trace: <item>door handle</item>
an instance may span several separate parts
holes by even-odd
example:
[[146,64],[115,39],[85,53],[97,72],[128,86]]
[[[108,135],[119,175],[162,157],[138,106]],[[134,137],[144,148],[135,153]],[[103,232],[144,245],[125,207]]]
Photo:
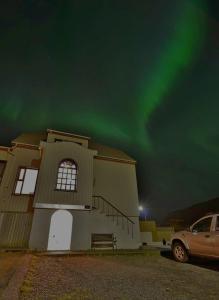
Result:
[[211,236],[209,235],[205,235],[206,238],[209,238]]

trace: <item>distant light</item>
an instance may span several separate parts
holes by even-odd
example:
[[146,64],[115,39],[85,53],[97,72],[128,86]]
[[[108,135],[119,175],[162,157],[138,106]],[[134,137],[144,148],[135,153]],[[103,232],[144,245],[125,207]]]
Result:
[[144,210],[143,206],[140,205],[139,207],[139,211],[143,211]]

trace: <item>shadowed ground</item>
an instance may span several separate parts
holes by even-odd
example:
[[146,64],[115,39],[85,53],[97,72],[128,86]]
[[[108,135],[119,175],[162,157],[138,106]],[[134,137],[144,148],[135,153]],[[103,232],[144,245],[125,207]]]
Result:
[[61,300],[75,299],[150,299],[218,299],[219,289],[219,272],[202,268],[198,266],[190,264],[181,264],[160,255],[157,251],[155,255],[143,255],[83,256],[70,256],[56,257],[42,256],[34,257],[34,262],[27,275],[26,281],[27,287],[24,283],[20,297],[21,300],[42,299],[63,299]]
[[9,253],[5,252],[1,252],[0,255],[0,299],[3,300],[16,300],[19,298],[20,288],[29,268],[29,264],[32,260],[34,258],[30,255],[19,252],[14,252]]

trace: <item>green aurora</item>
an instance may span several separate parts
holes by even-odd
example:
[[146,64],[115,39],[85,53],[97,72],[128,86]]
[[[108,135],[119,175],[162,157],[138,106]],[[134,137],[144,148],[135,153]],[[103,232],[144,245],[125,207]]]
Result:
[[72,1],[33,1],[25,1],[21,4],[16,4],[12,11],[10,5],[2,15],[0,59],[2,68],[2,77],[0,93],[0,118],[2,126],[2,143],[6,143],[18,133],[25,131],[39,131],[50,128],[90,135],[100,142],[119,147],[134,156],[139,161],[137,166],[140,198],[148,207],[151,214],[161,217],[168,211],[216,196],[219,194],[217,181],[219,173],[218,154],[218,93],[217,72],[219,65],[218,45],[215,41],[219,38],[218,21],[213,5],[214,1],[172,1],[149,1],[135,5],[131,1],[92,3],[86,1],[82,4]]

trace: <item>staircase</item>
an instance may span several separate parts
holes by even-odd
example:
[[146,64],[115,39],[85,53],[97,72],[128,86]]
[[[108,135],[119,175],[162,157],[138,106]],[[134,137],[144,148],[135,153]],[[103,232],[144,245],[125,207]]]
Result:
[[116,224],[117,226],[121,226],[122,229],[127,231],[128,234],[131,235],[131,236],[133,240],[133,226],[135,223],[127,216],[112,204],[102,196],[98,195],[94,195],[93,198],[92,204],[92,208],[95,209],[99,210],[101,214],[102,213],[106,215],[106,217],[107,217],[111,218],[112,222]]

